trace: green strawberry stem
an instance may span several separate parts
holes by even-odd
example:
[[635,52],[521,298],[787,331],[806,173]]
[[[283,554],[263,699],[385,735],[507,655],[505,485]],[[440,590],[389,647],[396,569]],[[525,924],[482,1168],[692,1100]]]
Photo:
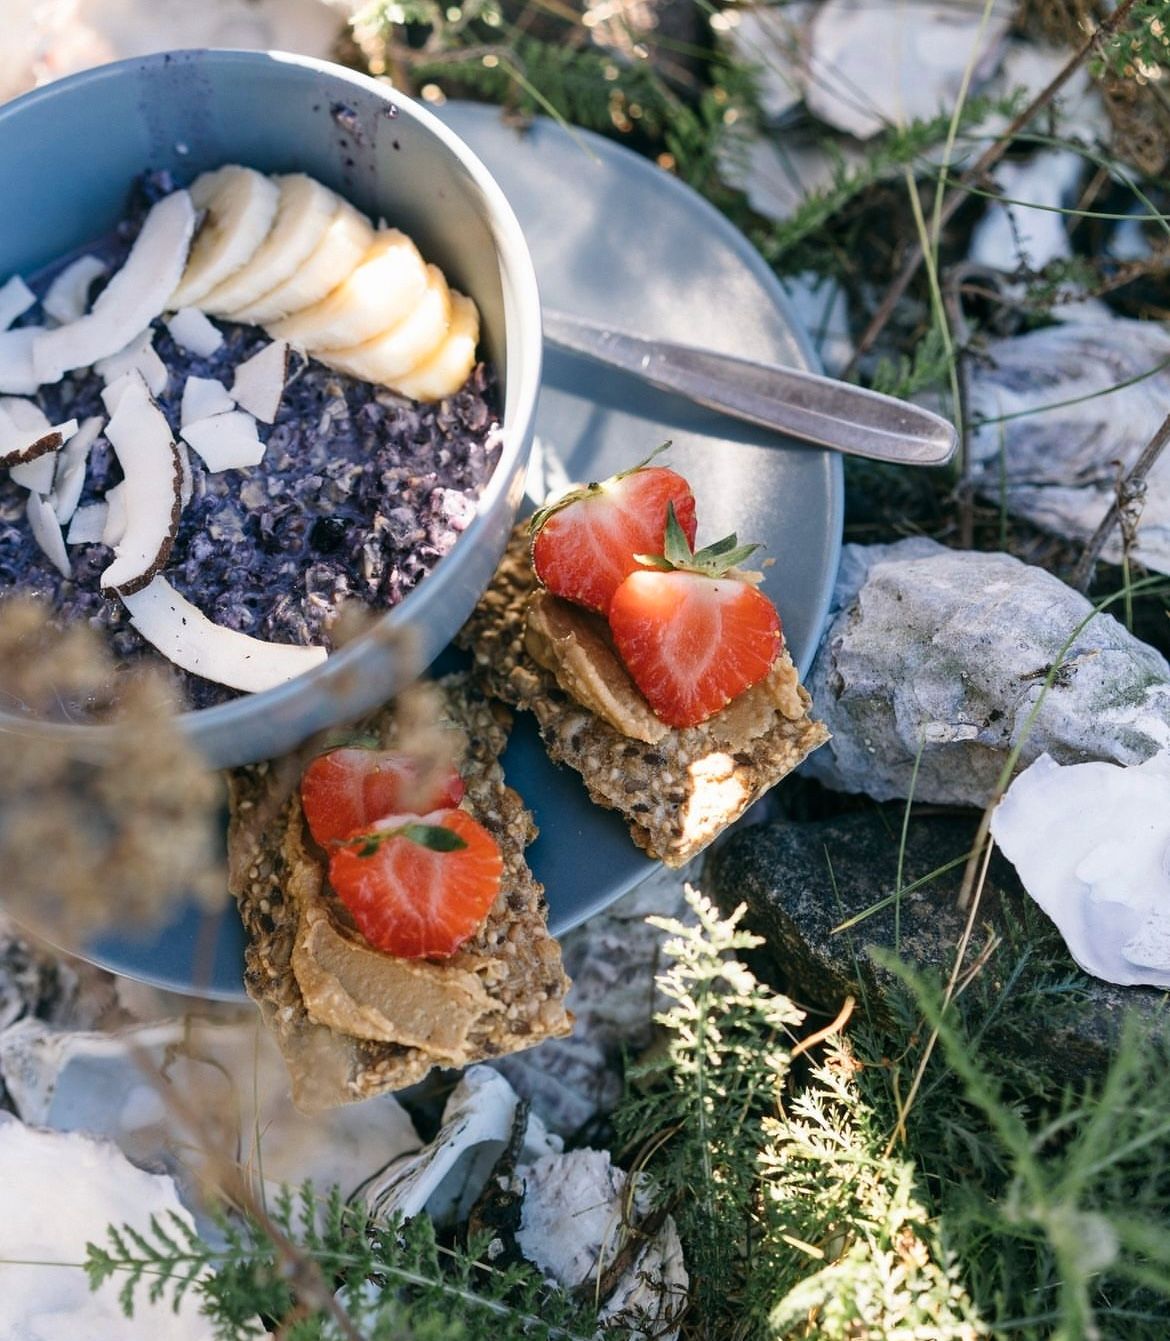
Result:
[[393,829],[367,833],[345,840],[345,845],[354,847],[357,857],[367,858],[376,855],[383,843],[395,837],[402,837],[432,851],[443,853],[464,849],[469,845],[459,834],[444,826],[412,822]]
[[664,542],[664,551],[662,555],[637,554],[633,556],[640,565],[662,571],[688,571],[715,578],[723,576],[743,562],[761,546],[757,544],[739,545],[736,532],[697,551],[693,551],[676,517],[673,502],[667,504],[667,517]]

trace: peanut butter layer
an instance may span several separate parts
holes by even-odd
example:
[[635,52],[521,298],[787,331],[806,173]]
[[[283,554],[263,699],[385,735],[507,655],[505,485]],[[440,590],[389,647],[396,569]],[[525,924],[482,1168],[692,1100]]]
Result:
[[526,612],[525,650],[538,665],[551,672],[565,693],[628,737],[653,745],[667,734],[668,726],[657,718],[637,688],[612,645],[605,619],[537,588],[529,599]]
[[[653,857],[673,866],[683,865],[828,737],[826,728],[810,716],[811,703],[785,647],[767,677],[706,722],[687,728],[666,728],[653,740],[639,739],[624,731],[624,709],[604,713],[582,704],[549,667],[532,654],[532,646],[552,663],[571,619],[555,609],[563,603],[539,591],[529,560],[526,529],[517,527],[495,578],[457,639],[472,652],[475,675],[490,694],[515,707],[533,711],[550,757],[579,771],[594,802],[622,813],[635,842]],[[594,669],[612,700],[617,694],[610,674]],[[530,640],[529,612],[535,604],[535,633]],[[577,646],[587,649],[593,644],[581,637]]]
[[[229,877],[250,940],[245,955],[245,984],[282,1048],[290,1072],[294,1101],[303,1111],[316,1111],[415,1083],[435,1065],[461,1065],[515,1051],[569,1032],[572,1020],[563,1003],[568,987],[557,943],[548,932],[543,890],[526,865],[523,850],[536,834],[531,815],[504,781],[499,759],[507,738],[507,713],[475,696],[465,677],[451,677],[442,684],[444,713],[467,789],[464,805],[496,838],[505,860],[500,894],[483,925],[450,960],[404,961],[379,954],[359,940],[344,908],[327,887],[325,867],[306,833],[297,793],[301,760],[276,761],[237,770],[230,776]],[[388,709],[367,723],[387,748],[395,744],[396,719]]]

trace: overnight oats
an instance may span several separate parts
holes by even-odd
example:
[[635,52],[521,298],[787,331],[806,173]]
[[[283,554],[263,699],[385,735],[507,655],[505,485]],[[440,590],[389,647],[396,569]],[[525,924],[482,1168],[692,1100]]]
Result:
[[0,594],[18,591],[47,601],[60,621],[82,620],[103,630],[122,663],[159,655],[176,670],[186,701],[196,709],[281,683],[325,659],[337,611],[347,601],[382,610],[399,602],[450,549],[470,520],[499,455],[498,406],[492,372],[476,359],[478,312],[398,229],[377,226],[329,189],[303,174],[273,177],[230,164],[177,191],[159,175],[142,179],[139,202],[115,236],[29,284],[15,276],[0,288],[0,466]]

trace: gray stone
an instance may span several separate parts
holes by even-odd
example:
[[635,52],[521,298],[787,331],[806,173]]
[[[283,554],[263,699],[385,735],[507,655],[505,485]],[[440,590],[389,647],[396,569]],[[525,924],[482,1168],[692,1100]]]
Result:
[[[902,896],[899,916],[890,905],[843,931],[837,927],[885,900],[896,888],[900,824],[869,812],[803,824],[774,823],[738,829],[708,857],[702,888],[726,910],[747,902],[746,926],[766,938],[765,956],[780,988],[802,1004],[833,1015],[848,994],[864,1001],[871,1018],[881,1018],[892,982],[868,954],[872,945],[895,949],[911,965],[939,976],[950,970],[967,915],[957,905],[963,863]],[[997,855],[993,860],[980,904],[967,962],[983,951],[992,930],[1003,938],[967,997],[991,1015],[987,1045],[1035,1062],[1037,1070],[1057,1083],[1083,1081],[1086,1072],[1099,1072],[1109,1061],[1127,1015],[1132,1014],[1170,1038],[1165,992],[1150,988],[1114,986],[1079,971],[1053,927],[1027,897],[1010,866]],[[903,888],[967,854],[975,835],[976,817],[914,816],[904,856]],[[1025,977],[1016,984],[1017,997],[1042,981],[1045,991],[1043,1037],[1013,1027],[1011,1000],[1000,1018],[995,1012],[1005,977],[1026,956]]]
[[890,545],[846,546],[834,598],[834,614],[808,680],[813,702],[834,738],[806,762],[806,771],[831,787],[889,800],[913,794],[916,801],[983,806],[991,798],[1010,750],[1022,740],[1021,767],[1045,752],[1061,763],[1107,760],[1125,764],[1141,762],[1170,742],[1170,667],[1158,652],[1134,637],[1109,614],[1099,614],[1079,629],[1047,693],[1044,682],[1069,638],[1093,611],[1088,601],[1049,573],[1004,554],[953,551],[920,537]]
[[[1154,321],[1115,319],[1071,322],[988,343],[984,357],[970,367],[968,392],[969,408],[975,427],[971,436],[972,478],[979,493],[1046,530],[1072,540],[1088,540],[1114,500],[1119,469],[1129,469],[1164,419],[1170,400],[1170,330]],[[1148,474],[1146,492],[1132,557],[1158,572],[1170,572],[1170,453],[1164,453]],[[1120,533],[1116,531],[1102,553],[1107,560],[1118,563],[1122,556]]]

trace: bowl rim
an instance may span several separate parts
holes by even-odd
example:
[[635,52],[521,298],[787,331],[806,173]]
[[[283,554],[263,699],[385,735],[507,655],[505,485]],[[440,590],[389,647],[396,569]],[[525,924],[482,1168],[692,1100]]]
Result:
[[[323,663],[281,684],[202,709],[186,709],[175,716],[178,728],[197,748],[204,733],[220,736],[266,712],[293,713],[300,699],[328,693],[332,685],[342,685],[367,650],[395,635],[426,596],[426,582],[441,570],[458,548],[474,547],[511,484],[513,472],[534,422],[541,377],[542,328],[540,299],[534,267],[520,225],[500,186],[473,150],[421,102],[374,78],[330,61],[287,51],[226,48],[181,48],[121,59],[69,74],[19,96],[0,107],[0,135],[9,117],[70,90],[181,62],[249,66],[280,64],[364,91],[412,118],[463,166],[488,207],[486,220],[496,247],[504,311],[505,377],[500,456],[478,500],[475,513],[451,550],[399,603],[379,615],[368,630],[330,655]],[[50,722],[0,709],[0,731],[18,731],[41,739],[68,742],[81,752],[98,751],[120,729],[117,723]]]

